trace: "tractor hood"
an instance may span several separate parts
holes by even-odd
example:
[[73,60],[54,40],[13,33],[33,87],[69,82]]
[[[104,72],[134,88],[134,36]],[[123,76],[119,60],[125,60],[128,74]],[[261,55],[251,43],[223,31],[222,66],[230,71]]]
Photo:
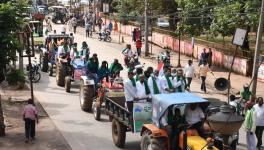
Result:
[[190,93],[173,93],[169,94],[162,94],[154,95],[152,98],[152,120],[154,124],[160,128],[160,122],[161,118],[168,108],[173,105],[189,104],[194,103],[201,103],[208,102],[208,101],[202,98]]

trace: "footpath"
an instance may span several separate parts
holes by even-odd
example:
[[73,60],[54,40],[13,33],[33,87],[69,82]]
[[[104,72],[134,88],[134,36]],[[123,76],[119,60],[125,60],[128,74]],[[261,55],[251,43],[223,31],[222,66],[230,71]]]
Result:
[[[209,73],[206,80],[207,85],[213,92],[214,93],[225,94],[223,95],[227,94],[227,91],[221,92],[215,89],[214,87],[214,83],[217,78],[223,77],[227,79],[228,77],[229,70],[216,66],[212,65],[211,70],[212,70],[214,75],[213,75]],[[232,72],[231,77],[231,93],[234,94],[238,93],[242,88],[244,84],[248,84],[252,81],[250,77],[243,76]],[[165,52],[165,49],[162,48],[153,44],[150,44],[149,46],[151,54],[150,57],[146,58],[147,59],[156,59],[159,53],[161,52]],[[120,42],[121,41],[122,42],[122,36],[124,40],[124,43],[121,43],[124,48],[126,44],[131,44],[134,51],[135,50],[136,50],[135,44],[136,43],[132,42],[132,37],[128,35],[124,34],[121,34]],[[264,97],[264,83],[259,81],[258,80],[257,87],[257,91],[256,95],[259,96]],[[178,64],[178,52],[172,51],[171,56],[171,60],[172,66],[177,66]],[[188,60],[192,58],[182,54],[181,53],[180,59],[181,57],[181,66],[184,68],[188,61]],[[119,42],[119,33],[113,31],[111,36],[113,40],[113,42]],[[197,59],[193,59],[193,63],[195,67],[196,71],[198,71],[198,61]],[[145,51],[144,47],[144,43],[143,42],[142,49],[142,55],[144,55]]]

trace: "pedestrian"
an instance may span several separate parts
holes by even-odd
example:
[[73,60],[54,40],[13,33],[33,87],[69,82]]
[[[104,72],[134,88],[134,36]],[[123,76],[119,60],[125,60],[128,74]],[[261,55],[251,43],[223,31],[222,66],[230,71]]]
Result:
[[209,48],[209,52],[207,53],[206,54],[207,62],[210,69],[212,65],[212,60],[213,54],[211,48]]
[[186,79],[187,86],[186,84],[187,89],[190,89],[191,83],[194,76],[195,78],[195,68],[194,68],[192,60],[188,60],[188,64],[185,66],[184,71]]
[[134,28],[134,30],[132,32],[132,41],[135,42],[136,42],[136,31],[137,33],[136,28]]
[[86,37],[89,37],[90,35],[90,23],[88,22],[86,23],[85,23]]
[[71,20],[73,28],[74,33],[76,33],[77,23],[77,19],[73,16],[72,20]]
[[99,32],[102,28],[102,25],[103,21],[101,17],[100,17],[97,22],[99,30]]
[[175,92],[175,88],[173,86],[173,80],[171,74],[171,68],[164,68],[165,75],[161,78],[161,85],[162,93],[170,93]]
[[257,104],[254,105],[254,107],[256,114],[257,118],[256,119],[256,129],[255,133],[257,138],[257,148],[260,149],[261,149],[262,143],[262,138],[264,127],[264,112],[263,99],[262,97],[258,97],[257,100]]
[[111,21],[111,19],[108,25],[108,30],[110,31],[110,35],[113,29],[113,25]]
[[141,55],[142,41],[139,39],[137,39],[136,42],[136,47],[138,56],[140,57]]
[[114,22],[114,31],[117,32],[118,32],[118,25],[116,19]]
[[200,66],[203,62],[207,62],[207,56],[206,49],[204,48],[202,53],[200,54],[200,58],[198,66]]
[[203,61],[199,68],[199,74],[202,81],[201,84],[201,89],[205,94],[207,92],[206,87],[206,81],[205,83],[207,75],[207,74],[210,70],[211,74],[212,72],[208,66],[205,60],[204,63]]
[[248,150],[256,150],[256,144],[254,134],[256,127],[256,123],[257,115],[254,107],[253,106],[253,102],[249,101],[246,103],[247,109],[244,122],[243,125],[243,127],[246,132],[247,149]]
[[180,67],[177,71],[177,75],[176,76],[173,80],[173,86],[175,87],[176,91],[176,92],[183,93],[185,92],[186,86],[186,81],[184,76],[183,75],[183,71]]
[[28,99],[28,103],[25,107],[23,113],[23,119],[25,123],[25,134],[26,138],[25,142],[27,143],[29,142],[29,138],[31,138],[31,140],[35,140],[35,125],[36,121],[38,124],[38,119],[37,110],[35,106],[33,105],[33,101],[32,99]]
[[73,28],[72,23],[72,17],[71,17],[68,22],[68,26],[69,30],[70,31],[74,30],[71,28]]

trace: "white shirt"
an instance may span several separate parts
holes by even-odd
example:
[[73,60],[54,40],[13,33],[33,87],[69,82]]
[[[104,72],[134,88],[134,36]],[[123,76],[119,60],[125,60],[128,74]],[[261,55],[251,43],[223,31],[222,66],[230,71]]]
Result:
[[[154,89],[153,80],[153,76],[149,77],[148,81],[148,85],[152,96],[153,94],[154,96]],[[154,79],[156,82],[159,92],[162,93],[161,86],[161,82],[159,78],[160,77],[154,77]]]
[[182,79],[178,81],[177,82],[177,78],[176,76],[173,80],[173,85],[175,89],[176,87],[176,91],[177,93],[177,88],[180,87],[181,87],[182,92],[185,92],[185,82],[182,80],[184,79]]
[[185,73],[185,77],[192,78],[194,77],[195,70],[193,65],[190,66],[188,63],[185,67],[184,71]]
[[58,47],[58,51],[57,55],[60,56],[60,54],[65,53],[65,50],[63,46],[64,45]]
[[131,49],[126,49],[123,53],[127,55],[128,57],[129,58],[133,57],[133,53]]
[[264,105],[260,106],[258,105],[260,104],[255,104],[254,106],[257,117],[256,120],[256,126],[264,126]]
[[192,125],[201,121],[203,117],[204,118],[205,118],[204,114],[202,110],[198,105],[195,110],[191,110],[190,107],[191,106],[186,106],[185,115],[186,120],[190,126],[191,125]]
[[127,79],[124,83],[124,87],[125,97],[126,101],[133,101],[136,96],[136,87],[133,86],[131,81],[129,80],[131,79]]
[[[167,80],[165,76],[165,74],[161,79],[161,85],[162,93],[170,93],[165,90],[165,89],[169,88]],[[170,82],[171,80],[171,82],[173,86],[173,82],[172,77],[169,77]]]
[[140,99],[147,98],[149,97],[149,94],[146,94],[144,82],[142,83],[139,81],[137,81],[136,84],[136,97]]

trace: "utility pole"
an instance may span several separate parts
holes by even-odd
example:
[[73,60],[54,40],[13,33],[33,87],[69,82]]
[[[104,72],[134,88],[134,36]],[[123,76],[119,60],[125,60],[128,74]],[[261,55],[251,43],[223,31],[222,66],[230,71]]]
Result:
[[260,53],[261,44],[262,36],[263,27],[264,15],[264,0],[262,0],[262,2],[260,16],[259,24],[258,29],[257,36],[255,49],[254,62],[252,77],[252,94],[254,98],[256,95],[257,82],[258,66],[259,59]]
[[145,35],[145,56],[148,56],[149,55],[149,51],[148,38],[148,11],[147,4],[147,0],[143,1],[145,2],[145,32],[144,37]]

